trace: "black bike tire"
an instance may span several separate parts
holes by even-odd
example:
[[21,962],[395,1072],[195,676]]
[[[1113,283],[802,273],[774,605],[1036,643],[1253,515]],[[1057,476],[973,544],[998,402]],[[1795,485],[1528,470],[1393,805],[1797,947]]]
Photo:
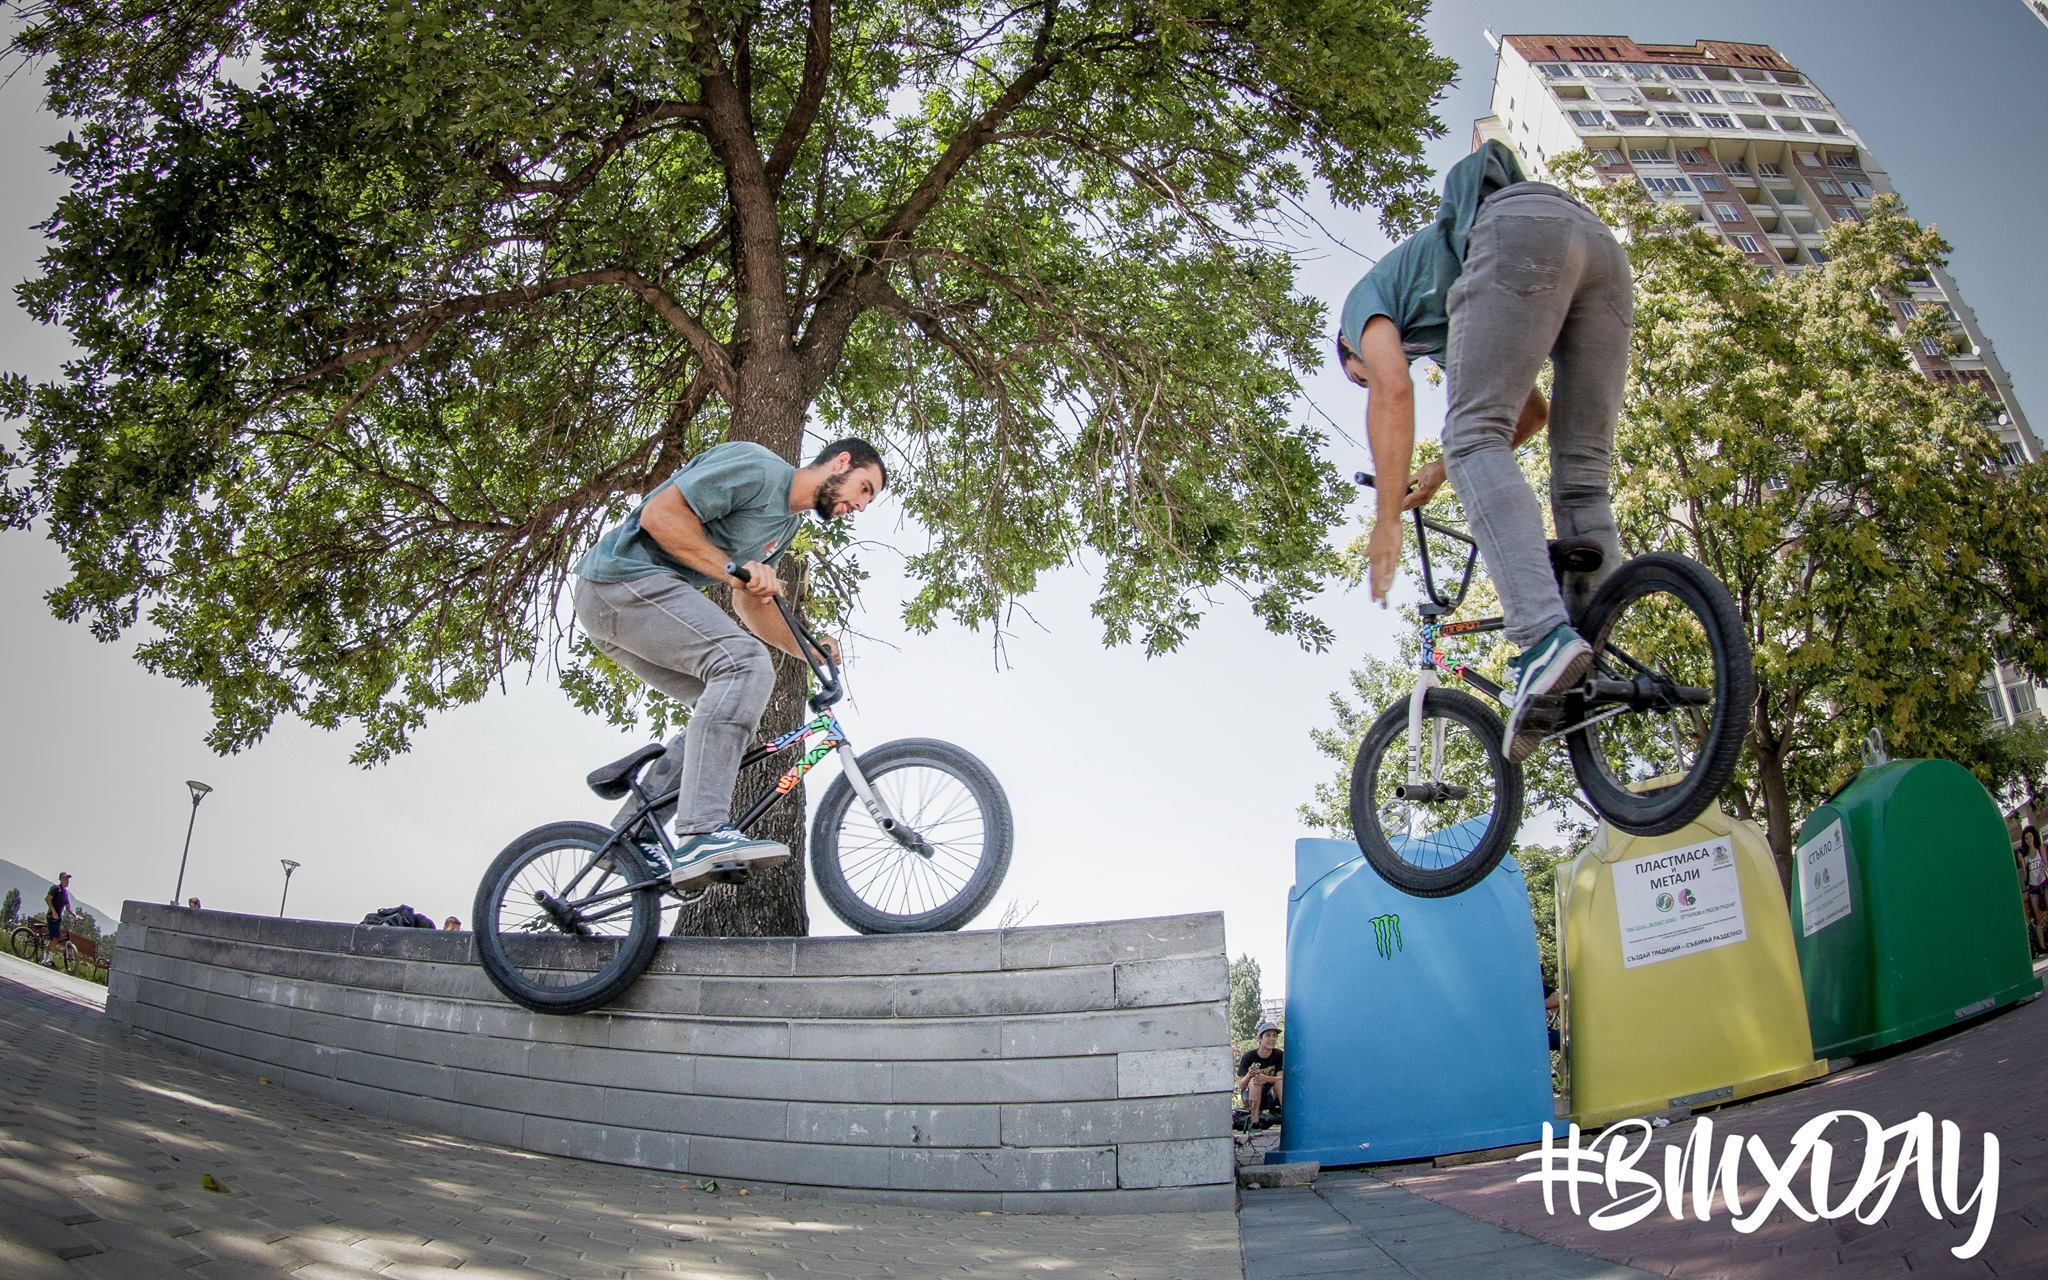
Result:
[[15,928],[10,935],[10,948],[17,957],[27,960],[32,959],[41,946],[33,927],[24,925]]
[[1498,716],[1475,697],[1456,690],[1436,688],[1426,691],[1423,707],[1425,720],[1438,716],[1465,724],[1487,745],[1494,782],[1494,819],[1486,834],[1465,857],[1442,868],[1422,868],[1402,857],[1380,828],[1370,781],[1392,742],[1408,729],[1409,704],[1406,699],[1387,708],[1364,734],[1352,768],[1349,799],[1352,833],[1367,860],[1385,881],[1407,894],[1425,898],[1447,897],[1472,887],[1491,873],[1508,851],[1522,812],[1524,781],[1521,766],[1508,761],[1502,748],[1503,726]]
[[1655,552],[1629,559],[1602,584],[1584,610],[1580,631],[1598,649],[1605,631],[1628,603],[1659,587],[1687,602],[1706,626],[1715,661],[1715,705],[1707,736],[1694,767],[1681,782],[1644,795],[1616,784],[1601,767],[1589,729],[1576,730],[1565,736],[1570,762],[1579,783],[1592,807],[1615,828],[1638,837],[1666,834],[1692,822],[1724,791],[1736,771],[1754,709],[1754,677],[1750,648],[1736,607],[1725,587],[1706,567],[1689,558],[1672,552]]
[[[653,889],[634,896],[630,926],[611,961],[583,982],[557,987],[531,982],[507,956],[498,930],[500,901],[517,871],[547,849],[576,842],[594,850],[612,839],[612,829],[597,823],[571,821],[544,825],[519,836],[496,857],[480,883],[472,912],[477,955],[488,977],[510,1000],[536,1012],[565,1015],[579,1013],[610,1003],[634,983],[650,964],[660,937],[661,894]],[[643,858],[628,839],[613,844],[613,857],[621,860],[629,882],[636,883],[652,878]]]
[[810,851],[813,881],[830,909],[843,923],[865,935],[949,931],[963,927],[987,906],[1005,879],[1012,852],[1014,828],[1007,796],[985,763],[960,747],[938,740],[915,738],[888,742],[857,757],[860,770],[871,782],[905,765],[922,765],[947,771],[968,788],[980,808],[985,828],[985,848],[980,862],[962,889],[929,911],[912,915],[880,911],[862,899],[849,884],[839,857],[839,827],[856,797],[844,773],[828,787],[813,822]]

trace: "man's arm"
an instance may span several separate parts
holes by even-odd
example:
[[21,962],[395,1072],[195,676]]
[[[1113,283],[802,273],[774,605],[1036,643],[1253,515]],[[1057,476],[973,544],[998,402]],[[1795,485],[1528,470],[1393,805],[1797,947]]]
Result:
[[640,515],[640,526],[668,555],[688,567],[734,588],[736,601],[747,595],[764,601],[780,591],[779,580],[770,566],[750,563],[750,580],[744,583],[725,572],[724,566],[733,558],[709,541],[703,524],[678,489],[671,485],[662,489],[644,505]]
[[1517,422],[1510,447],[1519,447],[1546,428],[1548,417],[1548,404],[1540,389],[1532,388],[1530,395]]
[[1414,439],[1414,409],[1412,381],[1397,327],[1384,315],[1370,318],[1362,334],[1359,354],[1368,372],[1367,431],[1376,475],[1377,517],[1368,545],[1370,596],[1384,605],[1398,564],[1402,532],[1401,519],[1412,466]]
[[804,658],[801,645],[772,601],[736,591],[733,597],[734,609],[741,621],[753,634],[772,647],[799,659]]

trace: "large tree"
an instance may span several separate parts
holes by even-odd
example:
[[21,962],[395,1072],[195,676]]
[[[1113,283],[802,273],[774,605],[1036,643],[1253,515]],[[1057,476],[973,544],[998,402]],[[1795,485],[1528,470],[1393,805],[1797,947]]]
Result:
[[[51,606],[108,639],[147,618],[146,666],[211,690],[219,751],[249,746],[282,714],[361,729],[360,760],[387,758],[432,711],[478,698],[507,669],[555,651],[566,567],[610,519],[710,442],[752,440],[797,460],[806,436],[858,432],[884,444],[905,509],[929,533],[907,621],[981,623],[1083,549],[1103,565],[1097,612],[1108,638],[1170,649],[1196,621],[1208,587],[1241,589],[1268,624],[1314,644],[1325,632],[1303,607],[1343,494],[1295,404],[1298,371],[1321,358],[1318,305],[1295,291],[1289,239],[1311,180],[1397,229],[1426,213],[1420,147],[1451,69],[1420,33],[1421,0],[1048,0],[995,7],[835,0],[360,3],[347,0],[43,0],[25,6],[13,50],[44,68],[48,106],[77,125],[52,152],[73,187],[45,226],[51,248],[22,302],[79,347],[59,382],[6,381],[0,409],[25,420],[0,514],[16,527],[42,520],[73,566]],[[690,919],[688,928],[802,933],[801,871],[790,869]],[[563,682],[586,707],[665,728],[673,713],[585,654],[566,663]],[[794,722],[803,673],[786,668],[769,723]],[[800,843],[799,815],[786,806],[776,836]]]

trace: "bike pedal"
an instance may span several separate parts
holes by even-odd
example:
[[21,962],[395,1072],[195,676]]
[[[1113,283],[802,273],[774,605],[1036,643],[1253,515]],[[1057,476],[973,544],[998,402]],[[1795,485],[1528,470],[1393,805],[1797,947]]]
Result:
[[708,877],[724,884],[741,884],[749,879],[751,871],[750,865],[742,861],[713,863]]

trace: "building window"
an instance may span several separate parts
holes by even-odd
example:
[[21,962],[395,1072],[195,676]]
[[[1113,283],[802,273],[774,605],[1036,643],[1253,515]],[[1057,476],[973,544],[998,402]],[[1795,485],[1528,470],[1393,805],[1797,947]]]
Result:
[[1638,164],[1653,163],[1662,163],[1667,164],[1671,162],[1671,157],[1668,152],[1660,148],[1634,148],[1630,150],[1630,158]]
[[1692,187],[1686,179],[1679,177],[1653,177],[1643,178],[1644,182],[1651,190],[1665,194],[1683,194],[1691,192]]
[[1696,67],[1680,64],[1666,64],[1663,68],[1665,74],[1674,79],[1691,80],[1698,80],[1702,78],[1700,72]]
[[1735,175],[1751,176],[1747,160],[1735,159],[1723,161],[1721,166],[1725,172]]
[[1649,122],[1649,113],[1637,111],[1615,111],[1614,116],[1617,124],[1624,127],[1640,127],[1647,126]]
[[1725,129],[1734,129],[1734,123],[1730,116],[1717,113],[1701,113],[1701,120],[1708,128]]
[[1941,358],[1949,354],[1946,345],[1942,339],[1930,336],[1920,339],[1918,343],[1919,350],[1926,356],[1932,358]]
[[1676,128],[1695,128],[1692,115],[1681,112],[1658,112],[1658,118],[1664,125]]
[[1731,237],[1737,249],[1747,254],[1761,254],[1761,246],[1758,240],[1753,235],[1737,233]]
[[1636,78],[1645,80],[1658,78],[1658,69],[1655,65],[1631,63],[1627,65],[1628,69]]
[[1919,305],[1915,300],[1901,300],[1898,305],[1903,316],[1910,319],[1918,315]]
[[1781,165],[1773,162],[1760,162],[1757,167],[1758,172],[1762,177],[1779,178],[1785,177],[1785,173]]
[[1845,184],[1850,194],[1860,198],[1871,198],[1874,194],[1874,188],[1866,182],[1850,180]]
[[1826,110],[1825,103],[1819,98],[1809,95],[1794,94],[1790,96],[1793,105],[1801,109],[1811,111]]
[[1817,152],[1805,150],[1795,151],[1796,162],[1801,166],[1808,168],[1822,168],[1822,162]]
[[1720,178],[1704,174],[1693,177],[1697,189],[1704,192],[1718,192],[1726,190],[1726,185]]
[[1690,164],[1700,164],[1708,162],[1704,153],[1699,150],[1691,148],[1679,149],[1678,156],[1680,162]]
[[1842,221],[1861,221],[1861,216],[1852,206],[1830,207],[1830,213],[1836,219]]
[[1598,127],[1605,124],[1605,114],[1599,111],[1587,110],[1572,110],[1569,114],[1574,124],[1583,127]]
[[1538,70],[1546,76],[1554,78],[1574,78],[1575,74],[1572,67],[1566,63],[1538,63]]
[[2018,442],[2004,442],[2001,452],[2001,457],[2004,464],[2009,467],[2015,467],[2021,465],[2025,460],[2024,450]]
[[1840,196],[1843,192],[1842,187],[1836,182],[1830,179],[1821,178],[1814,181],[1814,186],[1820,193],[1825,195]]
[[1716,102],[1716,98],[1710,90],[1702,89],[1687,89],[1682,92],[1687,101],[1697,104],[1712,104]]
[[1743,221],[1743,213],[1734,205],[1729,203],[1717,202],[1713,204],[1713,209],[1716,215],[1722,222],[1731,223],[1739,223]]
[[1740,90],[1723,90],[1722,95],[1722,100],[1731,105],[1756,105],[1756,98],[1752,93]]
[[1619,150],[1608,148],[1596,148],[1591,153],[1598,164],[1608,166],[1621,165],[1627,163],[1626,158]]
[[1829,259],[1829,255],[1821,249],[1810,247],[1808,251],[1811,262],[1815,266],[1824,265]]
[[1859,168],[1853,153],[1831,153],[1828,157],[1828,163],[1831,167],[1839,169],[1854,169]]

